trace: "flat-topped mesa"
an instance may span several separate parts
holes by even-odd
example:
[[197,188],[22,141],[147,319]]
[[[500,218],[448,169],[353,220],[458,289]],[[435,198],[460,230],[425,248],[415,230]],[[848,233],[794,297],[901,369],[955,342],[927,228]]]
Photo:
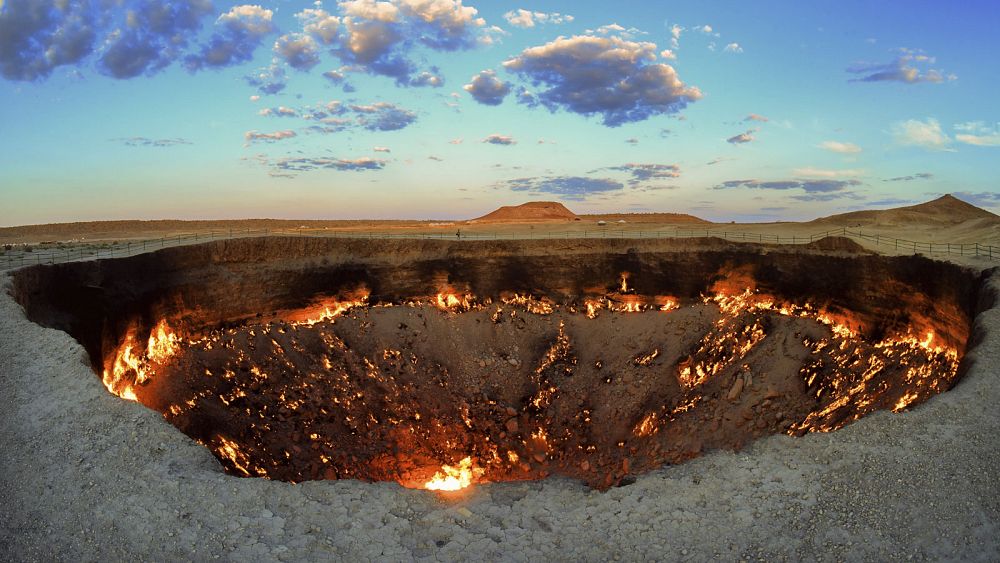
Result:
[[568,209],[562,203],[546,201],[529,202],[515,206],[503,206],[481,217],[467,221],[471,223],[498,223],[507,222],[512,223],[531,222],[568,221],[578,220],[578,216]]

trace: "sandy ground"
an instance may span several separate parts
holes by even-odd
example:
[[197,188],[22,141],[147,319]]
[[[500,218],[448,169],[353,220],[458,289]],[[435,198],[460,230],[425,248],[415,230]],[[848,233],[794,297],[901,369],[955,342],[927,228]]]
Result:
[[[813,560],[1000,559],[1000,450],[997,446],[1000,388],[994,380],[1000,360],[1000,308],[987,311],[976,320],[981,341],[966,357],[968,372],[956,388],[904,414],[875,414],[834,433],[793,438],[781,435],[758,441],[739,453],[716,451],[696,460],[639,476],[634,484],[601,492],[567,479],[484,485],[448,497],[387,483],[371,484],[345,480],[292,484],[226,476],[210,453],[168,425],[158,413],[109,395],[87,364],[83,349],[65,333],[33,325],[8,294],[5,275],[0,300],[0,554],[7,560],[307,560],[330,559],[363,560],[615,560],[806,559]],[[1000,275],[995,275],[991,287],[1000,293]]]

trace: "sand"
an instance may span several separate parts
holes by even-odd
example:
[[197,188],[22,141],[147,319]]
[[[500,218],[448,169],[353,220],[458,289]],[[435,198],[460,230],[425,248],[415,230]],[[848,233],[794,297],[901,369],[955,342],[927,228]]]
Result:
[[[954,559],[995,560],[999,558],[1000,456],[996,444],[1000,390],[995,383],[995,367],[1000,360],[1000,309],[987,310],[977,319],[977,344],[967,357],[968,372],[956,388],[904,414],[875,413],[834,433],[768,437],[737,453],[717,451],[684,464],[640,475],[633,484],[600,492],[567,478],[483,485],[448,497],[386,483],[371,484],[348,480],[292,484],[227,476],[210,453],[178,432],[157,413],[109,395],[88,366],[84,350],[66,334],[30,323],[5,290],[0,297],[0,553],[13,560],[103,561],[120,559],[261,560],[372,559],[395,560],[499,560],[776,559],[857,560]],[[1000,275],[993,275],[992,292],[1000,292]]]

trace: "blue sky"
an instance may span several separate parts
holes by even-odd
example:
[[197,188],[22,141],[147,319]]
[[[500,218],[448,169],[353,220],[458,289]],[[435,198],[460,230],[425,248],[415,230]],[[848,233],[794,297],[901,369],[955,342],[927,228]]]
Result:
[[423,0],[231,3],[206,1],[4,0],[0,9],[0,225],[79,220],[142,218],[469,218],[503,205],[541,199],[562,201],[576,212],[687,212],[714,220],[806,219],[859,208],[907,205],[950,192],[994,211],[1000,210],[1000,191],[995,178],[1000,150],[1000,75],[990,58],[1000,50],[1000,4],[984,0],[963,2],[775,1],[745,2],[495,2]]

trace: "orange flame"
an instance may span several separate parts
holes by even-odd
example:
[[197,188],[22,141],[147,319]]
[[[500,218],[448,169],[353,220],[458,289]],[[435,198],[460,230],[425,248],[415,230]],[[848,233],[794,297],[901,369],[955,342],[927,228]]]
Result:
[[478,478],[484,473],[483,469],[474,466],[471,457],[464,457],[456,467],[447,465],[443,465],[440,471],[436,472],[432,478],[424,484],[424,488],[428,490],[445,491],[455,491],[463,489],[471,485],[474,479]]

